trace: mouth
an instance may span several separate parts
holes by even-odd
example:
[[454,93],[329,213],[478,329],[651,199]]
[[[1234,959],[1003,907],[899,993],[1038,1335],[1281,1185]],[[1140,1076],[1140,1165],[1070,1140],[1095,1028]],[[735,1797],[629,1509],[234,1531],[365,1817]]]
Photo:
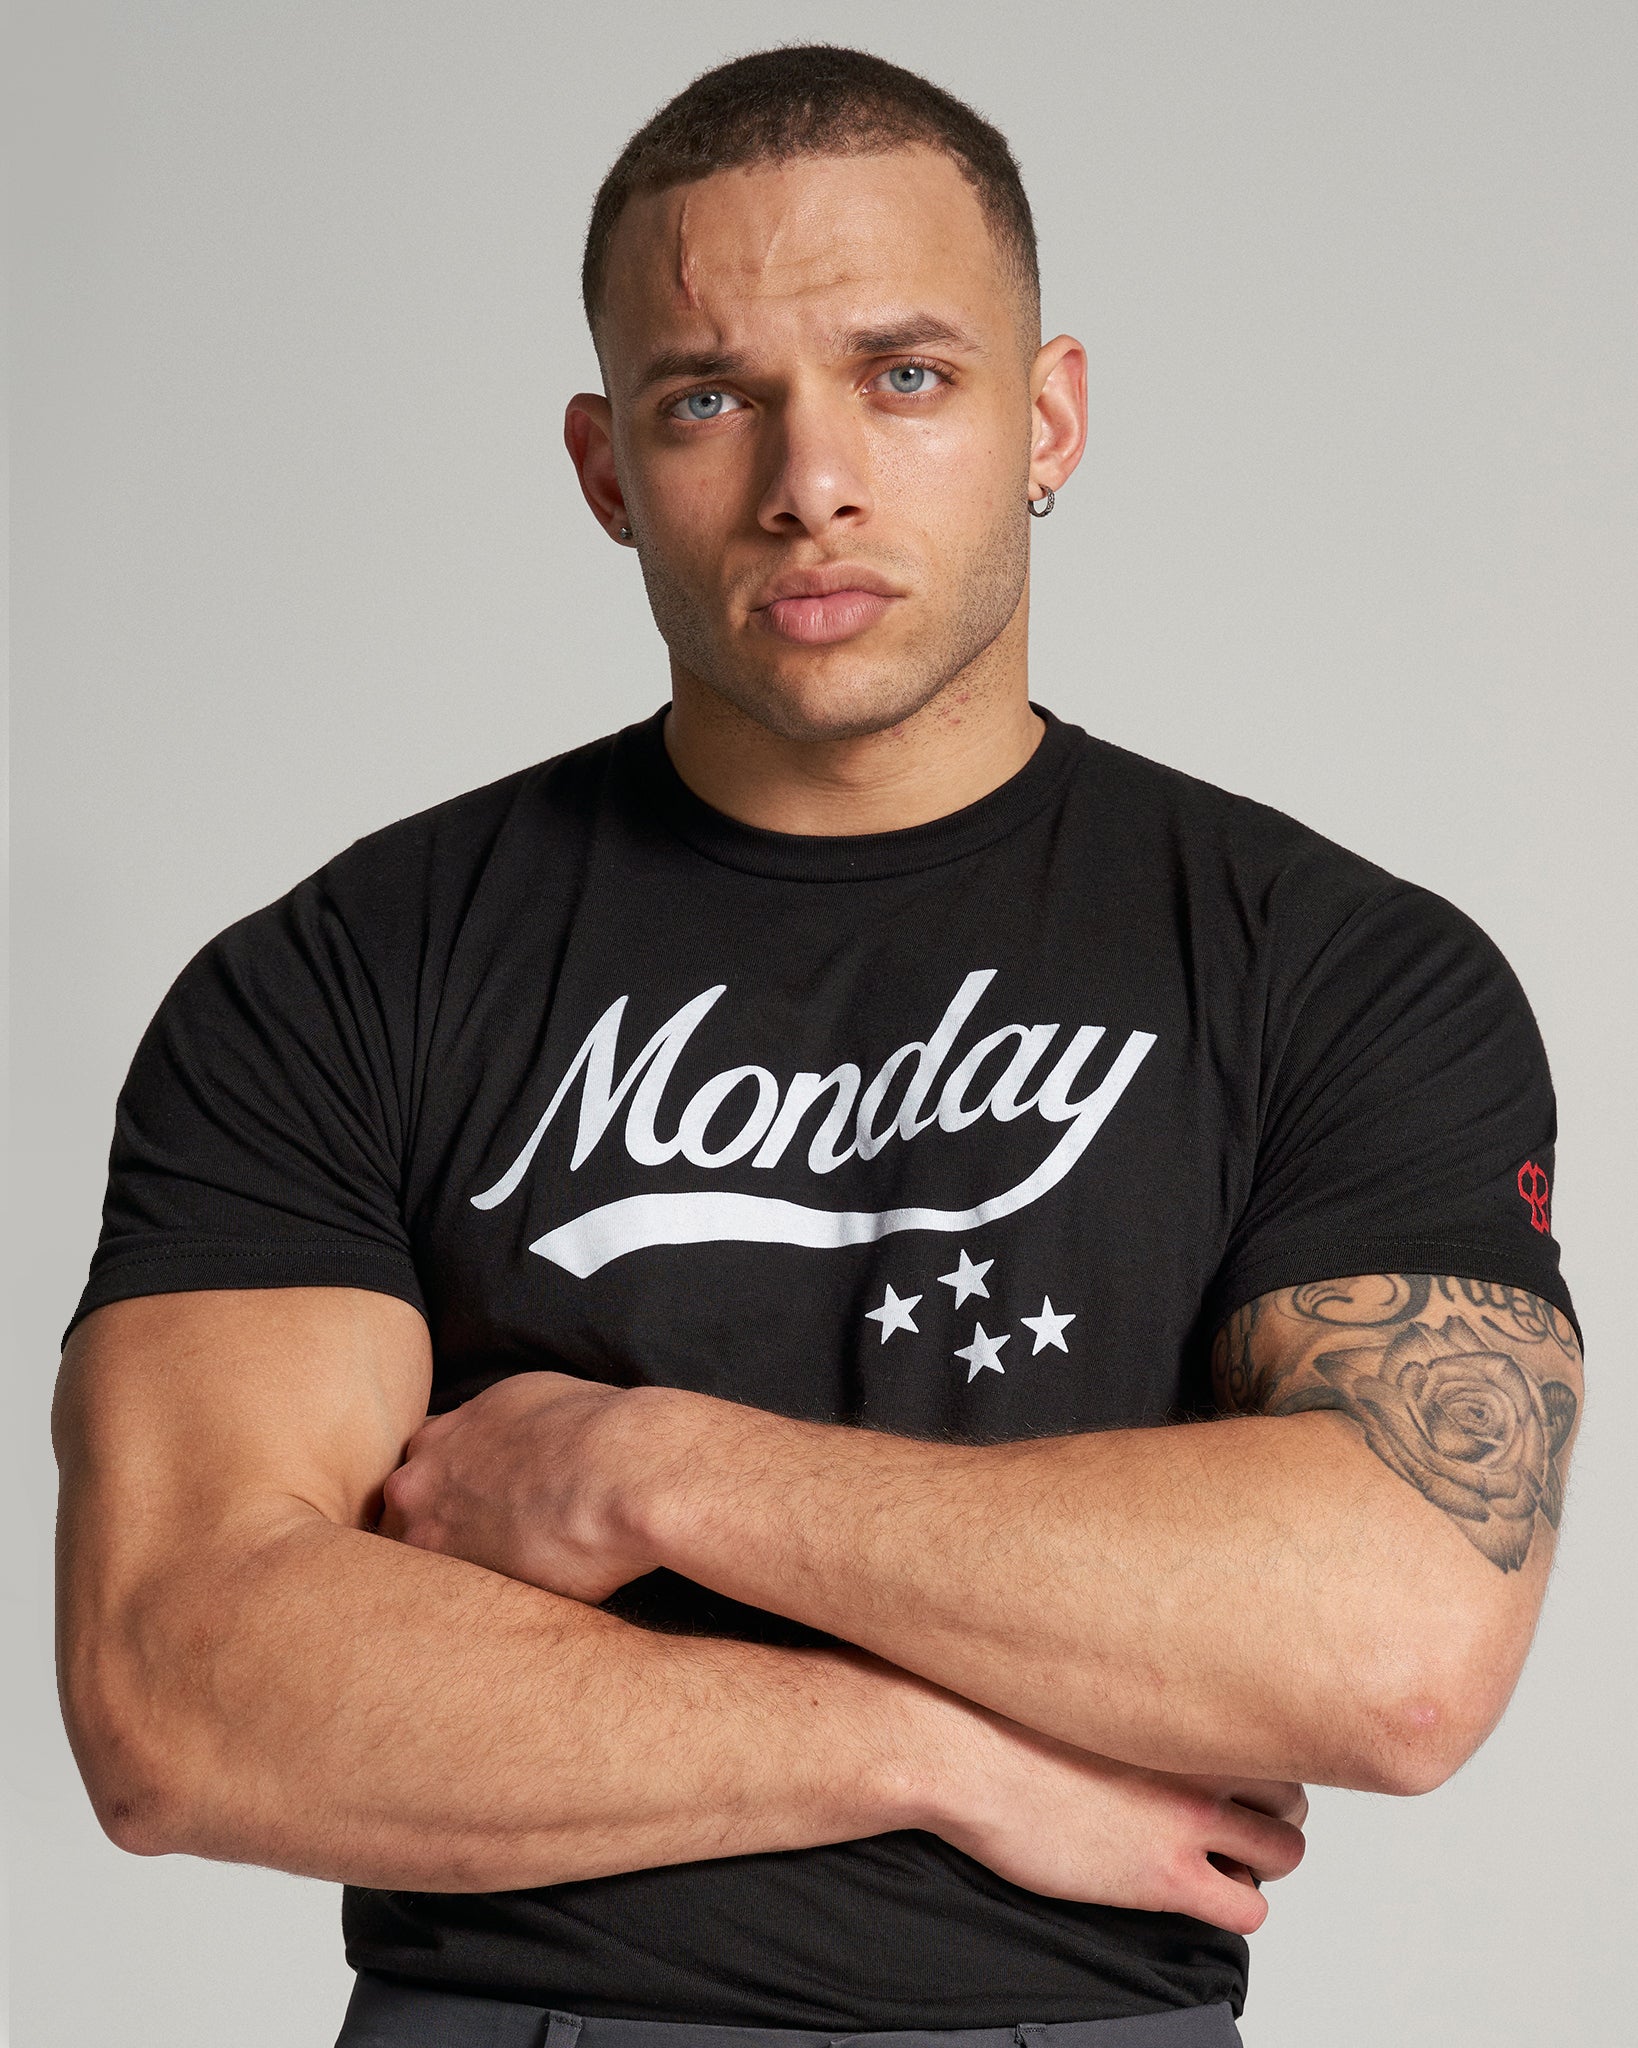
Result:
[[761,601],[751,609],[752,619],[764,629],[789,642],[806,645],[832,644],[855,637],[877,622],[904,595],[875,572],[855,564],[833,564],[819,570],[788,573],[771,581]]

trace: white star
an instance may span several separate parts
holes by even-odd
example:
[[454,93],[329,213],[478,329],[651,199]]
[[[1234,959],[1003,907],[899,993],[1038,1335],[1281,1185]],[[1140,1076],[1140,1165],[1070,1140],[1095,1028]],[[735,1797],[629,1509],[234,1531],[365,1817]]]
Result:
[[901,1329],[919,1333],[911,1313],[922,1298],[920,1294],[908,1298],[898,1296],[892,1286],[888,1283],[883,1304],[876,1310],[867,1312],[867,1319],[879,1321],[881,1328],[881,1341],[884,1345],[890,1335]]
[[960,1252],[956,1271],[939,1277],[939,1283],[952,1286],[955,1296],[954,1306],[959,1309],[969,1296],[975,1295],[989,1299],[989,1289],[983,1284],[984,1277],[994,1262],[993,1258],[977,1264],[972,1263],[964,1248]]
[[1001,1346],[1010,1340],[1010,1333],[990,1337],[979,1322],[976,1326],[972,1345],[956,1350],[955,1356],[969,1361],[968,1381],[969,1385],[982,1368],[1005,1373],[998,1356]]
[[1063,1330],[1077,1318],[1074,1314],[1058,1314],[1054,1312],[1049,1297],[1044,1297],[1041,1314],[1036,1317],[1021,1317],[1020,1321],[1036,1334],[1031,1356],[1037,1355],[1045,1348],[1054,1347],[1067,1354],[1068,1348],[1063,1338]]

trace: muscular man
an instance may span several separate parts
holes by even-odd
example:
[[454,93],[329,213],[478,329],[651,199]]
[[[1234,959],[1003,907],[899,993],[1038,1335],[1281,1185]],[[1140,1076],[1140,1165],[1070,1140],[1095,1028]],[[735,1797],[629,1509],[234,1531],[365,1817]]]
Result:
[[1461,914],[1274,812],[1102,744],[1029,700],[1026,637],[1031,535],[1073,473],[1085,440],[1084,351],[1040,335],[1033,227],[1003,138],[924,80],[856,52],[807,47],[742,58],[700,78],[634,137],[597,197],[583,279],[605,390],[569,402],[565,437],[594,517],[636,559],[671,662],[671,704],[645,723],[374,834],[203,950],[164,1001],[121,1096],[105,1224],[61,1376],[63,1700],[96,1812],[125,1848],[244,1860],[341,1881],[357,1987],[344,2042],[699,2048],[933,2030],[1116,2048],[1233,2041],[1261,1885],[1298,1862],[1304,1780],[1409,1795],[1444,1781],[1495,1723],[1518,1676],[1546,1581],[1582,1384],[1575,1327],[1549,1224],[1555,1105],[1531,1012],[1502,959]]

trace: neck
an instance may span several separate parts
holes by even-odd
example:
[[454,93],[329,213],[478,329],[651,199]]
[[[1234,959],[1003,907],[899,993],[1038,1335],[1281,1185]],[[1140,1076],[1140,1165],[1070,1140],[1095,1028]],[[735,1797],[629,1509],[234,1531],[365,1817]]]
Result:
[[667,751],[683,782],[713,808],[743,823],[778,832],[829,837],[905,829],[950,814],[992,792],[1025,765],[1045,730],[1028,701],[1027,673],[1021,660],[1006,673],[981,676],[964,670],[917,712],[885,730],[847,738],[796,740],[771,732],[688,671],[673,666],[673,702],[664,727]]

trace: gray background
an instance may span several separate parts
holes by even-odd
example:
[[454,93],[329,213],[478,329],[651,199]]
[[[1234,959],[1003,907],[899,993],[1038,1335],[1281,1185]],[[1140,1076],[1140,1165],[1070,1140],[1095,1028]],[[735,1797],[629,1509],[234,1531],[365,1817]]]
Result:
[[1307,1858],[1254,1944],[1251,2048],[1626,2042],[1635,1894],[1631,1313],[1619,1307],[1634,1243],[1633,983],[1635,152],[1638,10],[1624,4],[1124,4],[678,6],[55,0],[24,9],[18,394],[17,1205],[8,1239],[20,1280],[10,1543],[24,1656],[13,1742],[18,2039],[34,2048],[115,2038],[128,2048],[328,2044],[347,1989],[332,1887],[197,1861],[126,1859],[97,1833],[56,1722],[50,1675],[48,1395],[59,1334],[93,1242],[113,1099],[136,1036],[193,949],[366,830],[648,712],[665,683],[634,560],[593,528],[558,441],[562,399],[596,378],[574,295],[580,233],[596,181],[632,127],[699,67],[778,38],[860,41],[970,96],[1014,138],[1042,227],[1047,325],[1090,346],[1090,454],[1036,538],[1035,694],[1106,736],[1276,804],[1465,906],[1509,952],[1538,1008],[1562,1096],[1558,1225],[1591,1350],[1591,1400],[1556,1580],[1531,1665],[1501,1731],[1449,1787],[1417,1803],[1320,1793]]

